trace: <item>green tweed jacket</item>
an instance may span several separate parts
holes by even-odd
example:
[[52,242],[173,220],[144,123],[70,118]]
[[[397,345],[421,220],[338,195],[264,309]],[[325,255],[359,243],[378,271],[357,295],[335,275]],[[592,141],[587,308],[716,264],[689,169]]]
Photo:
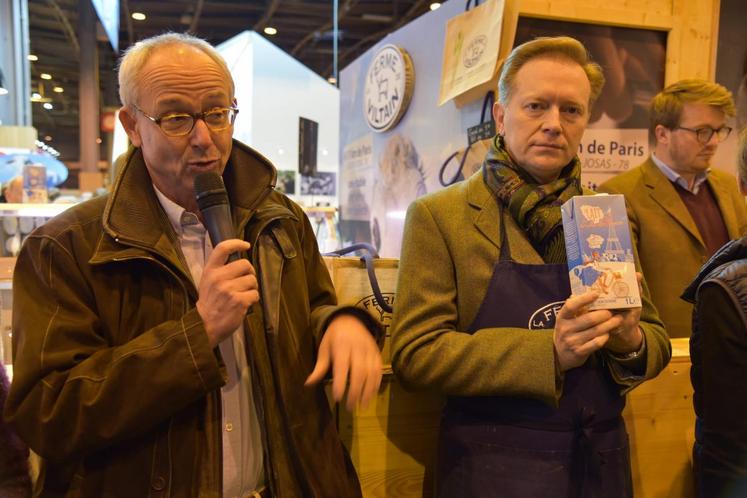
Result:
[[[418,199],[409,208],[406,220],[392,328],[393,368],[403,384],[412,388],[430,389],[447,395],[474,396],[494,395],[528,397],[556,406],[561,394],[556,377],[552,330],[534,330],[515,328],[485,328],[470,334],[465,332],[474,319],[484,297],[500,252],[500,225],[504,224],[512,258],[519,263],[538,264],[544,263],[522,231],[495,200],[485,184],[480,170],[466,181]],[[656,376],[669,361],[671,354],[670,343],[646,292],[644,292],[641,325],[647,345],[645,374],[641,376],[626,375],[625,363],[603,352],[596,353],[607,357],[607,365],[623,394],[643,380]]]
[[[691,333],[692,305],[682,300],[680,296],[693,279],[708,258],[704,242],[687,208],[669,180],[650,158],[639,166],[604,183],[598,189],[603,192],[625,195],[633,239],[640,257],[640,263],[651,293],[651,297],[671,338],[689,337]],[[713,168],[708,175],[707,181],[713,191],[731,239],[739,238],[747,227],[747,208],[733,176]]]

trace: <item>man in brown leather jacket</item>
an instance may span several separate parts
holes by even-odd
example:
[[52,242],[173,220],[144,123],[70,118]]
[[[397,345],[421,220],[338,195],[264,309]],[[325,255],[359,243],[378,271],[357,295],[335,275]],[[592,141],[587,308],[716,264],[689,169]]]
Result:
[[[167,34],[139,42],[126,52],[120,66],[121,120],[134,147],[118,163],[118,177],[110,194],[72,207],[27,237],[14,273],[14,380],[4,414],[32,450],[43,457],[36,493],[41,496],[92,497],[357,497],[360,489],[355,472],[339,439],[321,381],[331,366],[334,398],[340,400],[347,389],[347,407],[366,402],[376,393],[381,377],[381,359],[372,333],[376,328],[353,309],[337,307],[333,288],[310,225],[301,208],[274,190],[276,170],[262,155],[231,138],[237,109],[232,78],[224,61],[209,44],[187,35]],[[205,171],[221,173],[227,188],[236,237],[212,247],[196,204],[193,183],[196,175]],[[232,252],[243,257],[226,262]]]

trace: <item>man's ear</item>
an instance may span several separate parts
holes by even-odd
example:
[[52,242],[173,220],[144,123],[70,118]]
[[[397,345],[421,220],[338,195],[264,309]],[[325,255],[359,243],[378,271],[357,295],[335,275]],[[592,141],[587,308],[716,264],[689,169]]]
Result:
[[496,125],[496,130],[497,134],[503,136],[505,129],[504,130],[505,109],[500,102],[496,101],[493,106],[492,111],[493,117],[495,121]]
[[671,130],[660,124],[657,124],[654,130],[654,135],[657,143],[665,144],[669,144]]
[[127,134],[132,144],[136,147],[140,147],[142,143],[137,127],[137,121],[133,112],[125,106],[120,109],[119,115],[119,119]]

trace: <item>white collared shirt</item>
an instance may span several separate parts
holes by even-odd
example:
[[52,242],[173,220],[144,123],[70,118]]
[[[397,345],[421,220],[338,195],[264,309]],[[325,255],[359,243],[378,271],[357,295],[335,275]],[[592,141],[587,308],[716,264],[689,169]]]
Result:
[[[223,498],[235,498],[245,496],[263,485],[263,459],[261,435],[256,409],[252,395],[251,371],[246,357],[243,325],[229,337],[218,345],[227,370],[228,381],[221,389],[222,412]],[[198,288],[205,263],[213,248],[205,228],[196,215],[186,210],[166,197],[153,185],[157,197],[178,237],[180,246],[196,288]]]
[[709,171],[710,173],[710,168],[703,172],[696,174],[692,189],[686,180],[680,175],[652,153],[651,156],[653,162],[671,182],[675,183],[684,189],[695,195],[697,195],[702,185],[706,182]]

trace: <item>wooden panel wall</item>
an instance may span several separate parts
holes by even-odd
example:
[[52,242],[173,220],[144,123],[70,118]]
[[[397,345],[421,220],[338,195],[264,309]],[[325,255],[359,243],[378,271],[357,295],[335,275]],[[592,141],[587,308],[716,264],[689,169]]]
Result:
[[690,380],[689,338],[672,339],[673,356],[669,365],[657,378],[644,383],[629,394],[624,414],[626,425],[630,438],[632,473],[636,498],[689,498],[694,496],[691,454],[694,441],[694,426],[695,420],[692,397],[693,391]]
[[518,0],[520,5],[519,10],[521,16],[534,17],[626,27],[668,31],[665,81],[667,85],[680,79],[693,77],[709,79],[713,79],[715,74],[716,52],[718,32],[719,0]]

